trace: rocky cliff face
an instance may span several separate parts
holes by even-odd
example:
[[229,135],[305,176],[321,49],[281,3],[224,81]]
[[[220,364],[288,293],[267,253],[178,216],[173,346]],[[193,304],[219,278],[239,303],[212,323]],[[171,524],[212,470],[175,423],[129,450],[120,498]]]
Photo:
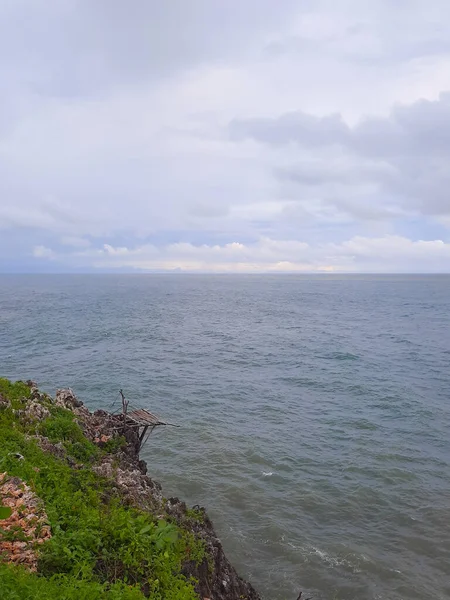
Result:
[[122,416],[114,416],[104,411],[90,412],[73,394],[70,390],[57,390],[56,403],[72,410],[77,417],[87,437],[101,445],[103,439],[111,439],[118,431],[124,433],[127,443],[121,454],[105,457],[94,469],[98,474],[114,481],[122,493],[125,500],[133,505],[161,516],[165,515],[174,520],[181,528],[190,530],[205,543],[207,553],[203,561],[199,564],[194,561],[187,561],[183,567],[183,574],[187,577],[192,576],[198,580],[197,589],[200,597],[212,600],[261,600],[253,586],[240,577],[225,555],[220,541],[204,508],[198,507],[194,510],[189,510],[186,504],[177,498],[164,499],[161,486],[147,475],[147,464],[139,458],[139,437],[137,429],[128,427],[124,429]]
[[[189,547],[181,566],[181,573],[188,579],[192,577],[196,580],[195,591],[200,599],[221,600],[260,600],[260,597],[251,584],[242,579],[228,560],[206,512],[200,507],[189,508],[177,498],[165,498],[160,484],[147,476],[147,466],[139,457],[139,433],[137,428],[125,422],[122,415],[113,415],[104,411],[90,412],[70,389],[58,390],[54,399],[39,391],[34,382],[27,382],[30,389],[30,396],[22,407],[14,411],[22,423],[35,423],[47,419],[54,406],[71,412],[87,440],[102,449],[95,461],[89,468],[101,478],[109,483],[109,493],[117,495],[124,505],[133,507],[178,526],[182,530],[187,532],[205,549],[200,556],[189,556]],[[63,443],[52,441],[40,432],[38,427],[34,427],[34,432],[27,438],[33,438],[43,451],[69,463],[75,469],[83,469],[84,465],[72,457]],[[3,407],[8,406],[8,400],[2,397]]]

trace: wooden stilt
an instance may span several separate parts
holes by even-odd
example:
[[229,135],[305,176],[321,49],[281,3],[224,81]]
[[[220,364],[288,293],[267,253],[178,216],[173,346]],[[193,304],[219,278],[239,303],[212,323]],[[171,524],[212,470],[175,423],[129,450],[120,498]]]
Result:
[[140,435],[139,440],[140,448],[142,445],[142,441],[143,443],[144,438],[149,426],[147,425],[145,426],[144,426],[141,434]]

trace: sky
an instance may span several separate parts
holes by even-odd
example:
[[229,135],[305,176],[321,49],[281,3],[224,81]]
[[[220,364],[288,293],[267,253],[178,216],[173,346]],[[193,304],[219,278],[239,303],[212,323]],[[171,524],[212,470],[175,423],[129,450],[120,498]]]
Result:
[[0,0],[0,272],[308,272],[450,272],[450,3],[446,0],[195,0]]

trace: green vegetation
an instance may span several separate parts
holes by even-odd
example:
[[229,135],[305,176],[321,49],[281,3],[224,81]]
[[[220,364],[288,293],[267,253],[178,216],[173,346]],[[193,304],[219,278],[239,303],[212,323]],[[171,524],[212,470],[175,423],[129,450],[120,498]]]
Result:
[[69,410],[58,407],[50,407],[51,416],[43,421],[39,427],[39,433],[55,443],[61,442],[69,455],[81,461],[88,462],[99,457],[100,453],[98,447],[86,438],[80,428],[75,422],[73,413]]
[[31,574],[22,569],[0,564],[0,580],[2,596],[5,600],[60,600],[98,600],[140,600],[144,597],[139,587],[120,583],[112,584],[107,590],[101,583],[79,579],[69,578],[65,576],[55,577],[50,579]]
[[28,399],[30,396],[30,389],[25,383],[21,382],[12,383],[8,380],[0,377],[0,396],[10,400],[13,408],[23,408],[24,404],[24,399]]
[[4,520],[9,518],[11,516],[12,510],[11,508],[4,506],[0,505],[0,520]]
[[105,453],[110,454],[115,454],[126,446],[126,439],[122,436],[119,436],[112,438],[103,444],[102,448]]
[[[191,532],[183,530],[168,521],[123,504],[119,492],[105,479],[100,478],[92,469],[93,463],[105,453],[84,436],[71,411],[47,405],[51,415],[39,423],[37,431],[54,443],[62,444],[70,456],[84,464],[72,466],[67,461],[42,450],[30,434],[36,431],[36,425],[24,424],[15,412],[26,405],[23,399],[29,397],[29,388],[21,382],[14,384],[0,378],[0,396],[10,400],[11,407],[0,404],[0,471],[19,477],[26,482],[44,503],[53,537],[40,547],[38,573],[31,573],[22,568],[0,563],[0,586],[2,600],[55,599],[73,600],[81,598],[88,600],[138,600],[147,597],[157,600],[195,600],[193,583],[181,575],[182,564],[187,560],[202,561],[205,556],[205,547]],[[110,442],[108,450],[118,450],[123,444],[123,439]]]
[[188,518],[198,522],[201,523],[204,521],[204,515],[202,511],[196,508],[190,508],[192,509],[187,509],[186,514]]

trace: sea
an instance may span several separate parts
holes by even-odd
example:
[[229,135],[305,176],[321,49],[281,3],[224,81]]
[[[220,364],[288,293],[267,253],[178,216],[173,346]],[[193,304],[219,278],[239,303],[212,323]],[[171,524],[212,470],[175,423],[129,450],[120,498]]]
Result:
[[15,379],[33,379],[50,394],[60,387],[71,387],[90,409],[120,409],[120,388],[133,405],[146,408],[178,426],[155,429],[142,452],[151,477],[161,482],[165,493],[207,508],[228,556],[241,575],[251,581],[265,600],[295,600],[302,589],[304,600],[442,600],[450,598],[450,276],[317,275],[261,275],[107,274],[103,275],[0,275],[0,375]]

